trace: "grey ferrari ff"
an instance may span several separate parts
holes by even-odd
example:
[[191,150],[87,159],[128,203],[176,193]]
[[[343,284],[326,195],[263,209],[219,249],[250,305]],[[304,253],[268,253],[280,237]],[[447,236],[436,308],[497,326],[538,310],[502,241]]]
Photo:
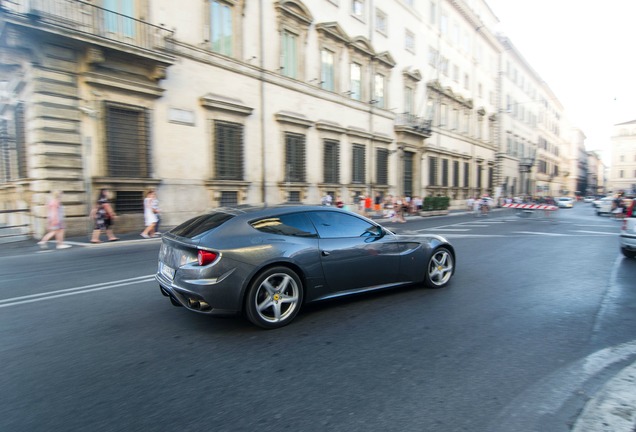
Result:
[[448,284],[455,270],[455,250],[445,238],[435,235],[398,235],[369,219],[345,210],[324,206],[297,206],[221,208],[186,221],[163,235],[156,277],[162,293],[174,304],[196,312],[213,315],[243,314],[255,325],[270,329],[290,324],[303,304],[351,294],[412,284],[423,284],[432,288],[441,288]]

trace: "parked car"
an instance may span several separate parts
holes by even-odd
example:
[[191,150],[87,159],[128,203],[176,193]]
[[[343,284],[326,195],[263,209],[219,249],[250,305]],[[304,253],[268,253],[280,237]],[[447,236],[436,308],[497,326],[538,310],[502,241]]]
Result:
[[570,197],[557,197],[556,199],[556,203],[559,208],[573,208],[574,204],[574,199]]
[[624,256],[631,258],[636,258],[636,211],[634,203],[636,201],[632,201],[629,207],[627,207],[626,217],[623,219],[619,238],[621,250]]
[[595,197],[593,196],[588,196],[584,197],[583,201],[586,203],[592,203],[595,199]]
[[196,312],[213,315],[243,313],[253,324],[265,328],[276,328],[291,323],[303,304],[335,297],[410,284],[423,284],[432,288],[446,287],[455,271],[456,259],[454,247],[444,238],[436,235],[398,235],[367,218],[338,208],[318,206],[277,206],[264,208],[250,207],[231,209],[219,209],[191,219],[163,234],[156,277],[162,293],[170,298],[172,303]]
[[595,210],[597,215],[601,216],[607,214],[607,215],[611,214],[611,210],[612,212],[614,198],[612,197],[605,197],[600,200],[599,201],[598,205]]

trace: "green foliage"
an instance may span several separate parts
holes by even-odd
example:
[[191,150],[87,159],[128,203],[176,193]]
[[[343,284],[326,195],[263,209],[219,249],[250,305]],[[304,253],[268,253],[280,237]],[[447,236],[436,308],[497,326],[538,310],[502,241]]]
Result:
[[437,197],[425,197],[423,203],[423,211],[443,210],[447,210],[450,205],[450,198],[443,196],[439,196]]

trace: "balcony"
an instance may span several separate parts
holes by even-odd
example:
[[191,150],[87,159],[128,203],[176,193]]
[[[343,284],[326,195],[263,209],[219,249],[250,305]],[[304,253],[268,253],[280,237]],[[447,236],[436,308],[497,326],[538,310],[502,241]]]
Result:
[[131,51],[142,56],[151,57],[172,63],[171,58],[163,53],[167,42],[173,35],[172,31],[134,18],[117,12],[108,10],[85,1],[77,0],[0,0],[0,22],[5,21],[39,30],[75,38],[98,45],[120,50]]
[[395,123],[395,127],[402,129],[410,129],[415,132],[425,135],[430,136],[431,132],[431,127],[432,121],[423,118],[412,114],[406,113],[396,114]]

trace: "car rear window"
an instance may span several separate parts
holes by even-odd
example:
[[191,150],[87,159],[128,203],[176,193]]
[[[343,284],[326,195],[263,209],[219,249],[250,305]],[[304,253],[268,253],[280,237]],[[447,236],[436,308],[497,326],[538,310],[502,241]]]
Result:
[[199,216],[191,219],[174,228],[171,232],[172,233],[178,236],[192,239],[200,235],[208,232],[220,226],[228,220],[233,218],[233,215],[225,213],[216,212]]
[[308,219],[306,215],[301,213],[294,214],[291,214],[268,217],[251,222],[252,227],[262,232],[273,234],[300,237],[317,237],[317,233],[314,227]]

